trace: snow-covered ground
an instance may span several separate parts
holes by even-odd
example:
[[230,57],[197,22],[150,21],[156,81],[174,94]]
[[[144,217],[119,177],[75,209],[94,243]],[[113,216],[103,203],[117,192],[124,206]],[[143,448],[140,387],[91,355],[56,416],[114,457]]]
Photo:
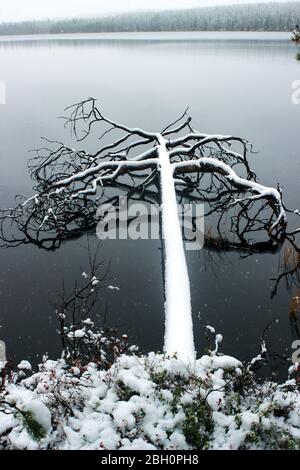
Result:
[[134,353],[123,354],[109,367],[105,369],[98,363],[81,364],[78,360],[68,364],[62,359],[55,361],[45,358],[37,373],[31,372],[30,364],[22,362],[16,373],[6,373],[4,362],[0,366],[2,381],[0,388],[0,449],[89,449],[93,450],[134,449],[181,449],[300,449],[300,397],[295,378],[279,386],[269,381],[259,385],[249,367],[232,357],[222,355],[217,352],[218,339],[215,351],[198,359],[192,366],[187,366],[176,357],[168,357],[151,353],[142,357]]

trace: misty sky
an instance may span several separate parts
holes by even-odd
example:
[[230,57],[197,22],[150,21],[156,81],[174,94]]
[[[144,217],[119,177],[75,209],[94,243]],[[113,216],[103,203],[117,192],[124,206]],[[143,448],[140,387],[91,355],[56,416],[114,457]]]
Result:
[[26,19],[35,19],[78,16],[95,15],[99,15],[114,12],[135,11],[133,10],[180,8],[198,6],[221,5],[239,3],[258,3],[264,1],[272,1],[270,0],[0,0],[0,22],[11,21],[18,21]]

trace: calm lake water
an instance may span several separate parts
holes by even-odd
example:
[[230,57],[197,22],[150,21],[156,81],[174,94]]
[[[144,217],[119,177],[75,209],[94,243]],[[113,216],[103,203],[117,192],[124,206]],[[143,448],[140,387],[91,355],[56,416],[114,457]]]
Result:
[[[89,96],[97,97],[104,112],[116,120],[156,132],[173,120],[189,105],[195,128],[205,132],[241,135],[251,141],[259,154],[252,156],[252,166],[263,183],[270,185],[282,184],[287,205],[299,209],[300,147],[300,107],[292,103],[292,83],[300,78],[300,65],[295,59],[297,49],[289,41],[289,34],[267,33],[182,33],[148,34],[120,34],[6,38],[0,39],[0,80],[6,81],[7,103],[0,106],[0,207],[12,206],[14,194],[32,195],[31,181],[27,171],[28,150],[40,146],[40,136],[64,140],[69,138],[58,118],[66,106]],[[213,325],[224,337],[222,351],[248,360],[259,352],[259,339],[266,325],[275,318],[280,321],[271,328],[269,339],[273,350],[279,353],[290,350],[294,337],[288,313],[291,296],[283,282],[279,287],[277,296],[271,300],[272,278],[277,276],[281,254],[265,254],[242,258],[236,252],[221,256],[204,251],[187,253],[192,291],[195,337],[199,355],[205,347],[202,323]],[[68,290],[88,267],[84,237],[79,241],[70,241],[52,254],[31,246],[0,250],[0,339],[6,340],[8,357],[25,358],[34,361],[47,350],[51,356],[57,355],[60,347],[53,305],[64,279]],[[102,313],[107,299],[108,305],[106,324],[116,326],[144,350],[161,350],[163,342],[163,298],[159,243],[154,241],[109,241],[102,246],[101,257],[105,263],[111,261],[108,284],[117,285],[121,290],[104,290],[98,313]]]

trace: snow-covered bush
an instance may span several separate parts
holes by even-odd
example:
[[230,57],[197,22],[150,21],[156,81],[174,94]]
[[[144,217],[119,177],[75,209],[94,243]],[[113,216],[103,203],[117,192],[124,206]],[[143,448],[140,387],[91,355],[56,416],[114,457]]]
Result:
[[[132,351],[122,355],[106,370],[95,363],[80,364],[79,360],[73,365],[62,359],[55,361],[45,358],[38,371],[33,373],[27,368],[25,373],[30,375],[24,378],[24,369],[14,373],[2,374],[0,398],[0,449],[154,449],[300,449],[300,398],[296,380],[291,379],[281,386],[269,381],[258,384],[250,367],[231,357],[222,355],[215,351],[198,359],[193,365],[188,367],[175,357],[168,357],[153,353],[138,356]],[[5,363],[0,365],[3,372]]]

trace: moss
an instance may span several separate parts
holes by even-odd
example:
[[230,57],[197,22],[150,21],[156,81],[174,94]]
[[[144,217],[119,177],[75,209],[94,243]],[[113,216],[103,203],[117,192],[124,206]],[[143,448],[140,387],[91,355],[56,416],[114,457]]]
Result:
[[46,433],[43,427],[36,420],[30,412],[23,412],[22,415],[24,425],[26,428],[29,434],[37,441],[39,441],[46,436]]
[[256,444],[258,445],[262,443],[264,444],[265,448],[275,450],[300,450],[300,440],[293,437],[288,431],[284,431],[280,428],[278,428],[274,425],[267,429],[262,426],[261,423],[257,423],[252,426],[251,431],[247,435],[245,439],[245,443],[246,445],[242,447],[245,449],[249,448],[246,444]]
[[166,370],[162,370],[157,372],[152,371],[151,376],[151,380],[156,384],[161,387],[166,387],[167,373],[167,371]]
[[116,391],[119,398],[123,401],[129,401],[131,397],[135,395],[136,393],[133,391],[126,385],[120,380],[119,379],[116,383]]
[[291,405],[287,406],[280,406],[278,403],[274,402],[268,406],[264,411],[263,413],[262,413],[264,417],[267,417],[271,415],[275,416],[277,418],[284,418],[286,421],[289,417],[290,411],[292,410],[292,406]]
[[211,415],[211,410],[206,402],[202,397],[198,397],[193,404],[185,408],[185,412],[186,418],[183,425],[183,432],[185,436],[187,443],[193,446],[197,449],[204,449],[208,448],[209,439],[213,431],[214,427],[213,421]]
[[175,386],[173,390],[172,389],[173,398],[170,404],[171,408],[171,411],[175,414],[178,409],[179,404],[180,406],[180,399],[184,391],[184,389],[180,386]]
[[238,415],[235,415],[234,419],[236,424],[238,428],[240,428],[242,424],[242,419],[240,414],[236,414]]
[[258,433],[254,431],[250,431],[246,436],[245,439],[245,443],[256,444],[258,444],[260,440],[260,437]]

